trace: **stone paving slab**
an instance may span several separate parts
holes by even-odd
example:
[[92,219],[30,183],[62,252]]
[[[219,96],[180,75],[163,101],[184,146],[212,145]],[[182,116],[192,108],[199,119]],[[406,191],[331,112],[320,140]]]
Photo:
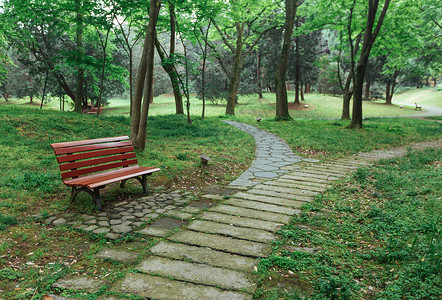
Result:
[[329,179],[324,179],[316,178],[305,176],[303,176],[299,174],[294,173],[290,173],[282,176],[278,179],[288,179],[292,181],[298,181],[314,183],[319,183],[328,184],[333,180]]
[[90,293],[95,293],[99,291],[107,283],[103,280],[97,279],[85,276],[73,276],[69,277],[63,278],[54,283],[52,287],[70,290],[80,291],[84,291]]
[[166,229],[154,227],[151,226],[137,231],[135,232],[137,233],[150,236],[163,237],[167,236],[171,231],[171,229]]
[[262,197],[280,198],[290,200],[296,201],[309,202],[313,200],[313,196],[302,195],[291,193],[279,192],[267,189],[256,189],[254,188],[246,192],[250,195],[256,195]]
[[291,173],[293,175],[299,176],[308,177],[309,179],[314,178],[328,180],[335,180],[341,178],[339,177],[334,175],[328,174],[330,175],[322,175],[313,173],[306,170],[302,170],[302,171]]
[[252,192],[256,190],[262,190],[273,191],[281,193],[285,193],[291,195],[302,196],[306,196],[307,201],[312,199],[310,198],[320,193],[308,190],[297,188],[286,187],[271,185],[270,185],[261,184],[256,186],[248,192]]
[[310,185],[306,185],[302,183],[295,183],[293,184],[291,183],[278,180],[279,181],[273,181],[263,182],[262,184],[270,186],[289,187],[297,189],[302,189],[306,191],[318,192],[321,193],[325,191],[330,187],[325,185],[321,187],[319,186]]
[[245,291],[252,294],[256,288],[256,284],[247,273],[234,270],[211,266],[203,264],[170,259],[162,257],[150,256],[149,258],[142,262],[135,268],[138,270],[147,273],[152,273],[164,276],[170,276],[179,280],[188,281],[195,283],[218,287],[224,289],[241,291]]
[[224,203],[228,204],[253,209],[276,213],[289,215],[293,215],[297,213],[297,210],[291,207],[288,207],[277,205],[252,201],[240,199],[231,198]]
[[231,253],[254,257],[264,257],[271,253],[271,245],[227,237],[203,233],[191,231],[179,231],[168,238],[170,240],[186,244],[206,247]]
[[217,222],[235,225],[238,226],[259,229],[274,232],[278,231],[283,225],[282,223],[277,223],[273,222],[254,219],[245,217],[235,216],[208,211],[203,213],[200,217],[206,220],[216,221]]
[[202,247],[193,246],[177,243],[172,243],[161,242],[150,249],[150,250],[154,255],[167,257],[179,260],[189,260],[195,262],[203,263],[214,266],[232,269],[245,272],[253,272],[255,266],[259,260],[248,257],[227,253]]
[[134,252],[122,251],[106,248],[95,254],[96,258],[114,261],[125,263],[133,263],[137,261],[139,254]]
[[230,236],[235,238],[253,241],[260,242],[269,243],[277,238],[270,232],[258,229],[247,228],[239,227],[228,224],[214,222],[202,220],[196,220],[189,225],[188,229],[201,232],[213,234],[219,234],[225,236]]
[[306,181],[305,178],[299,179],[287,178],[281,177],[277,180],[273,181],[274,182],[278,182],[285,183],[293,185],[299,185],[307,187],[316,187],[325,188],[327,189],[333,186],[328,182],[316,182]]
[[338,178],[340,178],[348,174],[348,172],[342,170],[338,170],[334,168],[332,169],[327,169],[323,166],[318,166],[316,167],[304,167],[301,169],[301,173],[306,173],[311,174],[322,175],[327,177],[332,176]]
[[177,210],[171,210],[169,211],[164,213],[164,215],[169,216],[175,217],[181,219],[191,219],[193,216],[193,214]]
[[[269,212],[260,211],[258,210],[240,207],[227,205],[220,205],[210,209],[209,211],[211,211],[229,214],[245,217],[252,218],[269,221],[278,222],[288,223],[292,217],[288,215],[281,214]],[[301,213],[298,209],[296,213]]]
[[142,297],[163,300],[185,300],[206,299],[229,300],[252,300],[252,295],[248,294],[224,290],[217,288],[195,284],[142,274],[128,273],[125,278],[112,289],[112,291],[136,295]]
[[[261,195],[266,193],[265,192],[264,190],[261,194],[261,192],[255,190],[255,193],[248,193],[236,195],[234,196],[240,198],[247,200],[262,202],[270,204],[273,204],[283,206],[288,206],[296,209],[303,205],[306,199],[305,197],[298,196],[292,195],[291,199],[276,197],[274,195],[270,196],[266,195]],[[300,198],[303,200],[296,200],[296,198]],[[228,201],[225,203],[229,203]]]

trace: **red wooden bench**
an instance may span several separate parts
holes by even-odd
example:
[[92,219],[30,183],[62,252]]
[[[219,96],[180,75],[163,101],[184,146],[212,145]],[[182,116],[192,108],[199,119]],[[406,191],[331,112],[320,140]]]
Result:
[[84,191],[90,194],[93,198],[96,204],[98,211],[102,209],[101,201],[99,193],[99,189],[104,187],[108,184],[121,181],[120,187],[123,188],[127,180],[132,178],[136,179],[141,183],[144,193],[148,194],[146,183],[147,176],[155,172],[160,171],[160,169],[155,167],[143,167],[139,166],[133,146],[128,136],[121,136],[117,137],[104,138],[51,144],[58,161],[63,183],[72,188],[71,197],[71,201],[74,201],[79,192]]
[[[97,114],[98,108],[94,106],[92,106],[88,112],[87,110],[87,114]],[[102,107],[100,107],[100,111],[99,109],[100,115],[102,112]]]
[[418,110],[422,111],[422,106],[418,106],[416,102],[415,101],[415,106],[416,106],[415,110],[417,111]]

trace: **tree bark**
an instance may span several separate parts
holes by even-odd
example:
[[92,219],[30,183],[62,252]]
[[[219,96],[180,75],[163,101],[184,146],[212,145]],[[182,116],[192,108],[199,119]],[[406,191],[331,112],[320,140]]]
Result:
[[341,120],[350,120],[350,103],[353,92],[352,90],[351,90],[343,94],[343,109],[342,111]]
[[391,104],[391,98],[390,100],[391,94],[391,85],[389,80],[386,84],[386,104]]
[[261,52],[258,48],[257,57],[257,79],[258,97],[259,99],[263,99],[262,89],[261,72]]
[[[83,58],[84,54],[83,35],[83,28],[84,26],[83,21],[82,4],[82,0],[75,0],[76,16],[76,36],[77,58],[77,63],[81,65]],[[78,113],[82,113],[82,100],[84,92],[83,90],[84,80],[84,69],[80,66],[77,71],[77,87],[75,97],[75,104],[74,111]]]
[[243,44],[244,24],[237,22],[236,25],[237,41],[234,55],[233,68],[231,73],[229,77],[229,83],[227,100],[226,111],[225,115],[234,115],[235,104],[237,103],[237,96],[239,85],[240,76],[242,68],[243,60]]
[[290,51],[291,43],[291,39],[293,32],[294,22],[296,14],[297,8],[297,0],[286,0],[285,3],[286,11],[286,15],[284,27],[284,37],[282,49],[278,61],[278,66],[276,72],[276,78],[275,82],[276,88],[276,119],[286,119],[290,118],[288,110],[288,105],[286,85],[286,79],[287,65]]
[[304,101],[305,100],[304,95],[304,93],[303,84],[301,83],[300,87],[301,101]]
[[[295,38],[295,56],[296,60],[295,71],[295,99],[294,104],[300,104],[299,92],[300,86],[300,73],[299,54],[299,38],[297,35]],[[298,17],[295,22],[295,28],[299,27],[298,26]]]
[[[179,84],[177,77],[176,70],[172,62],[172,72],[165,71],[169,74],[172,84],[175,101],[176,110],[176,114],[184,114],[182,94],[181,95]],[[176,37],[176,19],[175,8],[171,1],[169,6],[170,24],[170,48],[169,57],[172,59],[175,53]]]
[[131,141],[136,149],[142,151],[145,149],[146,133],[150,98],[153,91],[152,86],[154,59],[156,25],[161,5],[161,0],[150,0],[149,24],[147,26],[145,42],[143,48],[142,59],[141,59],[135,87],[133,110],[133,114],[131,122]]
[[360,59],[356,71],[354,86],[353,109],[352,121],[348,127],[351,128],[362,128],[363,115],[362,114],[362,98],[364,78],[368,60],[373,44],[379,33],[389,5],[390,0],[385,0],[383,8],[378,20],[374,32],[373,29],[375,23],[377,8],[378,10],[379,0],[368,0],[368,14],[366,26],[363,39],[363,44],[361,50]]

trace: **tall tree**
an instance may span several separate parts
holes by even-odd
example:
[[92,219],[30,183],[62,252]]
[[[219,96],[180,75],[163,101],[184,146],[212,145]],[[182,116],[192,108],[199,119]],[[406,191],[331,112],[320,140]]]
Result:
[[385,0],[383,7],[379,15],[377,14],[379,5],[379,0],[368,0],[368,12],[367,17],[359,61],[356,70],[354,81],[354,89],[353,110],[352,119],[349,128],[362,128],[362,124],[363,120],[362,111],[363,86],[365,73],[369,56],[374,43],[381,29],[382,24],[388,9],[391,0]]
[[146,36],[136,82],[133,102],[133,113],[131,121],[131,140],[134,146],[137,150],[144,151],[145,147],[146,137],[147,121],[149,109],[150,99],[153,92],[152,79],[153,81],[154,60],[155,40],[156,26],[161,6],[161,0],[150,0],[149,13],[149,22],[146,31]]
[[286,13],[284,28],[284,36],[282,48],[278,61],[278,65],[275,78],[276,94],[276,119],[286,119],[290,118],[288,110],[288,105],[286,85],[286,79],[287,67],[290,51],[291,45],[291,41],[296,14],[298,2],[297,0],[285,0],[285,15]]
[[[77,62],[82,62],[84,55],[83,34],[84,24],[83,17],[84,19],[83,11],[83,7],[82,0],[75,0],[76,22],[76,30]],[[80,63],[77,70],[77,84],[75,96],[75,102],[74,111],[78,113],[82,113],[82,103],[84,91],[84,70],[82,64]]]

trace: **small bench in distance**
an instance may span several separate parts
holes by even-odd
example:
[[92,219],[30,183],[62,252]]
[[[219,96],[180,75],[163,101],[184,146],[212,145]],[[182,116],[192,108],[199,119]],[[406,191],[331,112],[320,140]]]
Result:
[[422,111],[422,106],[418,106],[416,102],[415,101],[415,106],[416,106],[415,110],[419,110]]
[[137,180],[141,183],[144,193],[148,194],[148,189],[146,184],[147,176],[155,172],[160,171],[160,169],[155,167],[143,167],[139,166],[133,146],[128,136],[113,137],[69,142],[55,143],[51,144],[58,161],[63,183],[68,186],[72,187],[71,197],[71,201],[74,201],[78,193],[82,191],[89,193],[95,201],[97,210],[101,211],[102,207],[99,190],[108,184],[121,181],[120,187],[123,188],[127,180],[133,178]]

